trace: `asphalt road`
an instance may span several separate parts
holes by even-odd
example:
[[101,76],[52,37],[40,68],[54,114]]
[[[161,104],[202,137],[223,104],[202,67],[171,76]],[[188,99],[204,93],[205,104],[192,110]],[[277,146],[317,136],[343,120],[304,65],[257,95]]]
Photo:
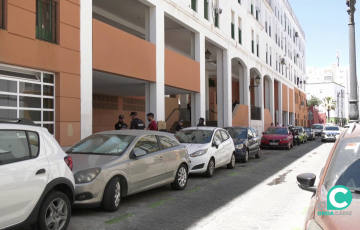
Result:
[[68,230],[113,229],[236,229],[288,229],[295,230],[302,228],[304,219],[311,193],[299,189],[296,183],[296,175],[303,172],[315,172],[318,176],[334,143],[321,143],[319,139],[299,146],[295,146],[292,150],[262,150],[262,159],[250,158],[247,164],[237,163],[235,169],[231,170],[224,167],[217,169],[213,178],[208,178],[198,175],[194,176],[190,175],[187,187],[182,191],[173,191],[169,185],[127,197],[121,199],[121,208],[116,212],[112,213],[104,212],[100,209],[87,209],[73,210],[71,221]]

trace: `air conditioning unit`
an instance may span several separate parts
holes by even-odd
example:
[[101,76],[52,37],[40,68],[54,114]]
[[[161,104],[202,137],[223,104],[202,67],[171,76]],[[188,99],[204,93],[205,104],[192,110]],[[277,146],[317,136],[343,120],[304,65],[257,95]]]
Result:
[[281,65],[285,65],[286,63],[285,58],[282,58],[281,61]]
[[298,32],[295,32],[295,37],[299,37],[299,36]]
[[215,9],[215,13],[220,14],[222,13],[222,10],[218,5]]

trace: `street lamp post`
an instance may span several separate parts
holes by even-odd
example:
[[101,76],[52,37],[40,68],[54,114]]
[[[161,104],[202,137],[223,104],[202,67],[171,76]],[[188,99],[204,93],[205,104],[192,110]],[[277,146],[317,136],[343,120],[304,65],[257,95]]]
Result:
[[356,57],[355,34],[355,24],[354,20],[355,8],[356,0],[346,0],[347,7],[348,5],[347,11],[349,15],[349,57],[350,79],[350,95],[349,104],[350,102],[349,119],[353,122],[354,122],[358,121],[359,117],[358,99],[357,94],[357,85],[356,62]]

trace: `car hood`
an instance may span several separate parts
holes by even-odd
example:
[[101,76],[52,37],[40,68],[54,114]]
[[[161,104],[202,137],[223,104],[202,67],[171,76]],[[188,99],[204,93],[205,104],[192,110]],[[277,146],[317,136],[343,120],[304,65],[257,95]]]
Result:
[[[350,206],[343,210],[325,210],[329,212],[331,212],[332,211],[334,215],[318,215],[318,212],[321,211],[316,208],[315,217],[316,222],[323,228],[321,229],[357,229],[359,224],[360,208],[360,200],[356,199],[358,200],[353,199],[350,205]],[[343,212],[347,213],[351,212],[351,215],[336,215],[336,213],[340,213],[340,211]],[[317,202],[321,201],[325,201],[326,203],[326,196],[325,199],[321,199]]]
[[324,130],[323,133],[328,134],[339,134],[342,132],[340,131],[336,131],[330,130],[328,131]]
[[107,156],[99,155],[81,154],[67,154],[72,157],[73,165],[73,171],[72,169],[73,174],[77,173],[77,172],[85,170],[91,168],[98,167],[102,165],[119,157],[120,156]]
[[189,154],[191,154],[199,150],[208,149],[210,145],[211,144],[199,144],[193,143],[195,144],[182,143],[182,145],[184,145],[187,149]]
[[287,137],[287,135],[283,134],[266,134],[262,136],[268,140],[278,140],[283,139]]

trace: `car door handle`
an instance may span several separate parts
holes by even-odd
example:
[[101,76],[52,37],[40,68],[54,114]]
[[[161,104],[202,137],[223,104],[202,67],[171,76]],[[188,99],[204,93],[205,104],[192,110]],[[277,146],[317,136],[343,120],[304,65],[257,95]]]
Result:
[[45,169],[41,169],[37,171],[36,174],[37,175],[46,173],[46,170]]
[[165,159],[161,156],[158,158],[161,160]]

